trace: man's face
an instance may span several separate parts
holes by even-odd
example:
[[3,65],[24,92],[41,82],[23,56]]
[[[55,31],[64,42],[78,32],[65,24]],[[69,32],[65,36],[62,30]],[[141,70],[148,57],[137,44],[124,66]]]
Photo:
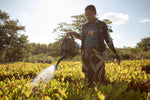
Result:
[[95,17],[96,14],[92,11],[90,10],[85,10],[85,15],[88,21],[89,22],[90,22],[94,21]]

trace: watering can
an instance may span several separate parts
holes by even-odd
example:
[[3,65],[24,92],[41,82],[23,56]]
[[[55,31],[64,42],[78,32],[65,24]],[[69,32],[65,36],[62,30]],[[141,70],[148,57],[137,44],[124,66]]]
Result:
[[43,83],[46,82],[51,81],[53,79],[55,72],[57,69],[57,67],[60,62],[61,61],[66,58],[71,57],[75,57],[77,54],[79,50],[79,46],[74,40],[73,36],[70,37],[72,38],[68,37],[70,35],[66,35],[63,40],[62,42],[61,49],[63,51],[64,55],[57,61],[56,65],[49,66],[46,68],[34,78],[31,82],[30,86],[34,86],[34,85],[36,86],[41,79]]
[[62,50],[64,54],[57,62],[55,66],[56,71],[57,70],[57,66],[60,62],[62,60],[66,58],[71,57],[73,58],[74,57],[78,54],[79,50],[79,46],[75,41],[72,35],[69,36],[71,36],[72,37],[68,37],[69,35],[70,34],[67,34],[64,38],[62,42],[61,49]]

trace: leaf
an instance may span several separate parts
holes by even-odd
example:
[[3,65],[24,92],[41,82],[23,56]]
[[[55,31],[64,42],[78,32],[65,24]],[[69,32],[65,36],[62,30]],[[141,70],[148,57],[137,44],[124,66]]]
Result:
[[103,93],[102,95],[99,91],[99,93],[97,93],[99,99],[101,100],[105,100],[105,97]]
[[107,86],[107,93],[111,93],[112,89],[112,85],[110,84],[108,85]]
[[49,96],[45,96],[45,100],[52,100]]
[[0,95],[3,95],[3,93],[0,89]]
[[147,99],[148,100],[150,100],[150,92],[148,92]]
[[61,96],[67,98],[67,97],[64,90],[61,90],[60,86],[58,89],[59,94],[60,92],[61,94]]
[[115,93],[116,96],[118,97],[120,95],[127,89],[128,85],[129,84],[124,84],[123,86],[118,89],[117,90]]

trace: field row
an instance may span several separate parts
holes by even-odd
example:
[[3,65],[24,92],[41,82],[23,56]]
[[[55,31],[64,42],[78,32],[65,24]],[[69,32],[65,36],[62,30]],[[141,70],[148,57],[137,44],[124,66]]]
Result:
[[94,89],[92,88],[88,88],[88,84],[89,83],[85,82],[84,75],[82,72],[82,66],[81,62],[65,61],[61,62],[56,72],[53,80],[43,85],[42,82],[38,84],[38,87],[31,87],[30,84],[31,80],[46,67],[54,64],[31,63],[27,63],[21,62],[9,64],[1,64],[0,67],[1,72],[0,73],[0,99],[5,100],[9,99],[10,100],[26,99],[35,100],[42,100],[40,99],[47,100],[52,100],[50,99],[59,100],[65,100],[63,99],[72,100],[87,100],[91,99],[95,100],[99,99],[112,100],[145,100],[145,99],[149,100],[150,98],[150,77],[148,73],[146,72],[145,68],[149,68],[150,66],[150,60],[134,60],[132,61],[122,61],[120,65],[118,65],[115,63],[106,63],[106,69],[107,85],[98,84]]

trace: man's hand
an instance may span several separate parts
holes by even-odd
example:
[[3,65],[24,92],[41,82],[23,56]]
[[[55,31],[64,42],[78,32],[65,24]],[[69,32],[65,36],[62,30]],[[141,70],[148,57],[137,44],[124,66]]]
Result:
[[117,60],[117,63],[120,64],[121,59],[117,53],[114,54],[114,55]]

